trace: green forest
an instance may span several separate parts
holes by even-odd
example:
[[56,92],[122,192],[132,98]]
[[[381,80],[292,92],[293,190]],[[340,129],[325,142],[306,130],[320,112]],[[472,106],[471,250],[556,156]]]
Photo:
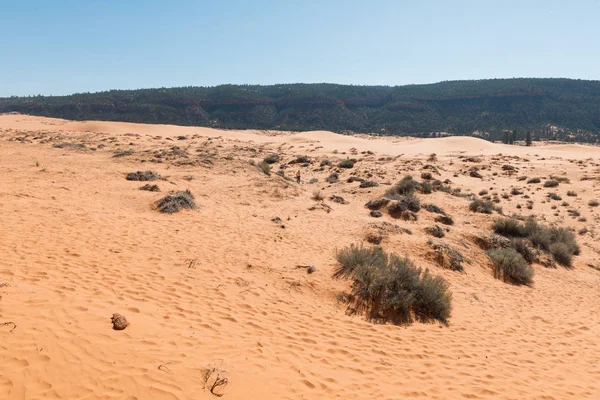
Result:
[[452,81],[421,85],[391,86],[365,86],[326,84],[226,85],[211,87],[189,87],[107,91],[95,93],[82,93],[65,96],[37,96],[0,98],[0,112],[14,112],[75,120],[97,120],[204,126],[227,129],[324,130],[345,133],[369,133],[388,135],[436,136],[440,132],[448,132],[455,135],[471,135],[475,132],[484,132],[484,137],[493,140],[504,140],[507,131],[515,132],[514,140],[524,140],[527,134],[535,140],[552,139],[571,141],[597,142],[600,135],[600,81],[561,79],[492,79],[472,81]]

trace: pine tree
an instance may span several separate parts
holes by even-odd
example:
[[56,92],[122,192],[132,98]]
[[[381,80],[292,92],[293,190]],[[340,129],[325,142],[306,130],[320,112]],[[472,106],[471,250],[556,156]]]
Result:
[[532,145],[531,132],[529,131],[527,131],[526,136],[526,146],[530,146]]
[[504,131],[503,143],[505,144],[509,144],[509,136],[508,131]]

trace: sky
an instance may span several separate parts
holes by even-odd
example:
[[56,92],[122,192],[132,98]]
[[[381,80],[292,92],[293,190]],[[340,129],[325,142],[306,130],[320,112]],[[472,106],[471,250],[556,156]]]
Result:
[[600,0],[327,0],[168,0],[0,0],[0,97],[15,95],[59,95],[117,89],[238,84],[314,83],[319,82],[364,85],[404,85],[454,80],[523,77],[561,77],[600,81]]

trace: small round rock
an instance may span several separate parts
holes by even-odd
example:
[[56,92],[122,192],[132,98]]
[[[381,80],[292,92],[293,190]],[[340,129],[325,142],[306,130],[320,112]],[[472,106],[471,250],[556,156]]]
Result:
[[115,312],[111,318],[111,321],[113,325],[113,329],[116,330],[124,330],[129,324],[129,323],[125,317]]

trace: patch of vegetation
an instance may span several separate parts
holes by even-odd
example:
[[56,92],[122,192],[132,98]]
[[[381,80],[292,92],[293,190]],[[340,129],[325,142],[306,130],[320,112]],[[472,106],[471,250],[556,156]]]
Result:
[[486,214],[491,214],[495,211],[502,214],[502,208],[497,206],[492,202],[488,201],[484,201],[480,199],[475,199],[470,203],[469,208],[470,211],[475,212]]
[[336,173],[332,173],[325,179],[326,181],[327,182],[331,184],[335,183],[339,181],[339,175]]
[[353,279],[352,291],[346,300],[350,311],[356,313],[364,313],[369,320],[399,324],[409,323],[415,318],[422,321],[437,320],[446,324],[451,314],[451,296],[447,282],[441,277],[432,275],[428,269],[424,271],[414,265],[410,259],[393,254],[388,255],[380,248],[365,249],[361,247],[352,246],[338,252],[337,259],[341,266],[333,277],[344,277]]
[[541,181],[541,179],[537,177],[535,177],[530,179],[526,182],[529,184],[533,184],[540,183]]
[[600,205],[600,203],[596,200],[591,200],[588,202],[588,206],[592,207],[596,207]]
[[454,221],[451,216],[445,215],[440,215],[433,220],[436,222],[441,223],[445,225],[454,225]]
[[432,180],[433,178],[433,177],[432,173],[428,172],[422,172],[421,175],[421,179],[428,180]]
[[177,192],[165,196],[156,202],[156,207],[159,212],[172,214],[178,212],[183,209],[195,209],[196,207],[193,194],[188,190]]
[[155,184],[146,184],[142,186],[138,189],[141,190],[155,192],[159,192],[160,190],[159,186]]
[[365,205],[368,209],[373,210],[378,210],[386,206],[390,201],[389,199],[383,198],[378,198],[380,199],[375,199],[368,201]]
[[266,175],[270,175],[271,169],[271,168],[270,164],[264,161],[261,161],[257,166],[258,169]]
[[427,233],[437,238],[441,238],[445,236],[445,232],[444,231],[440,226],[436,225],[432,226],[434,227],[426,227],[425,230]]
[[547,188],[557,187],[559,184],[559,182],[555,180],[547,180],[544,184],[543,186]]
[[324,199],[324,197],[320,190],[315,190],[313,193],[312,198],[313,200],[320,201]]
[[405,176],[400,182],[390,189],[385,193],[385,197],[393,200],[397,200],[402,197],[410,197],[414,196],[415,192],[420,185],[412,176]]
[[577,195],[578,194],[574,191],[568,191],[567,194],[567,196],[572,197],[576,197]]
[[464,260],[464,256],[457,250],[451,246],[446,243],[440,241],[436,243],[430,239],[428,243],[434,251],[435,257],[436,262],[443,268],[461,272],[464,270],[462,263]]
[[521,284],[530,285],[533,281],[533,277],[534,273],[533,269],[517,251],[511,248],[504,249],[497,249],[489,251],[488,255],[494,266],[494,273],[495,277],[517,284]]
[[553,192],[552,192],[548,194],[548,197],[552,200],[558,201],[562,200],[561,196]]
[[354,159],[347,159],[340,161],[338,165],[339,168],[344,168],[348,169],[353,168],[356,162],[356,160]]
[[142,171],[132,172],[127,174],[126,179],[130,181],[153,181],[159,179],[159,175],[156,173],[152,171],[148,170],[149,171]]
[[321,161],[320,164],[321,167],[327,166],[331,166],[332,164],[330,160],[326,159],[325,159]]
[[130,149],[118,149],[113,153],[113,157],[116,158],[130,156],[135,154],[135,151]]
[[377,182],[373,181],[364,181],[360,183],[359,188],[367,188],[378,187],[379,185]]
[[280,158],[278,154],[273,153],[264,158],[264,160],[263,161],[268,164],[274,164],[280,161]]
[[432,213],[438,213],[436,214],[446,215],[445,211],[443,209],[436,205],[432,204],[427,204],[423,206],[424,209]]
[[397,218],[402,217],[402,213],[405,211],[417,212],[420,211],[420,202],[418,198],[412,197],[407,197],[405,196],[400,198],[396,201],[392,203],[388,206],[388,211],[392,217]]

